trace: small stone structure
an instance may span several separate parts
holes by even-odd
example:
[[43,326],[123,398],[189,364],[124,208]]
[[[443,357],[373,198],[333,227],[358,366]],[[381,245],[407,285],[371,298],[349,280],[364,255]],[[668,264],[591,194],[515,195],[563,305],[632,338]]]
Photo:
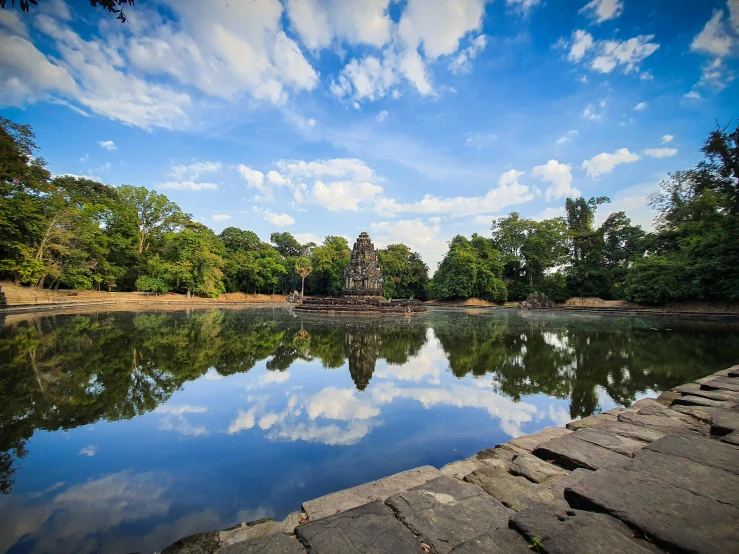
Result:
[[380,315],[410,315],[428,312],[426,308],[421,302],[414,300],[401,300],[383,301],[383,278],[373,243],[366,232],[361,232],[355,243],[352,250],[350,262],[344,273],[344,287],[341,298],[306,298],[294,309],[301,312],[312,312],[357,315],[365,314]]
[[555,303],[548,298],[544,293],[535,293],[528,295],[527,299],[519,303],[519,309],[552,309],[556,308]]

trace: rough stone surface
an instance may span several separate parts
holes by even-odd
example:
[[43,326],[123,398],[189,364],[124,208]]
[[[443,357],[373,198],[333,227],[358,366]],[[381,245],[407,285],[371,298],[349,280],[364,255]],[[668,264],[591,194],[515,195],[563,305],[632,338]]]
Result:
[[572,436],[579,439],[626,456],[632,457],[645,446],[644,442],[635,440],[597,429],[583,429],[574,433]]
[[535,483],[541,483],[549,481],[555,478],[562,478],[570,473],[563,469],[532,455],[519,455],[513,461],[510,467],[509,472],[513,475],[521,476]]
[[646,554],[650,552],[645,541],[634,540],[632,530],[621,521],[609,515],[576,510],[554,510],[546,506],[538,505],[519,512],[511,518],[511,526],[520,531],[528,540],[537,537],[548,554],[586,554],[601,553],[626,554],[639,553]]
[[721,441],[727,443],[739,446],[739,431],[733,431],[733,432],[721,438]]
[[624,437],[644,442],[652,442],[665,436],[665,433],[645,427],[631,424],[616,420],[617,421],[609,421],[598,424],[594,429],[603,431]]
[[692,425],[688,424],[684,420],[670,417],[653,415],[643,415],[628,411],[623,413],[618,416],[618,420],[622,422],[644,427],[667,434],[691,435],[700,434],[709,434],[710,428],[697,422]]
[[465,481],[477,485],[504,505],[514,510],[518,511],[537,503],[553,504],[562,507],[566,507],[563,498],[545,485],[534,483],[524,477],[511,475],[495,468],[482,468],[466,476]]
[[674,401],[682,396],[681,394],[673,391],[664,391],[658,396],[656,400],[662,404],[666,406],[671,405]]
[[566,424],[566,428],[573,431],[584,428],[591,428],[603,422],[616,420],[618,416],[611,414],[596,414],[577,420],[572,421]]
[[704,423],[711,424],[715,416],[728,411],[711,407],[696,405],[677,405],[672,407],[673,410],[677,412],[697,419]]
[[252,539],[225,546],[218,550],[216,554],[305,554],[302,546],[296,539],[282,533],[276,533],[257,538]]
[[162,550],[160,554],[211,554],[217,551],[221,547],[217,532],[206,532],[191,535],[180,539]]
[[[469,459],[461,460],[449,463],[440,469],[440,474],[460,480],[463,480],[465,476],[481,467],[485,462],[470,457]],[[500,460],[491,460],[495,462]]]
[[486,532],[501,528],[506,528],[512,512],[478,487],[443,476],[389,498],[386,502],[397,514],[399,518],[416,536],[423,543],[430,545],[439,554],[446,554],[457,546]]
[[413,553],[423,554],[423,550],[409,529],[404,526],[395,516],[392,510],[381,501],[376,501],[342,513],[296,527],[296,534],[308,553],[317,554],[363,554],[367,553],[378,554]]
[[735,526],[739,518],[739,510],[731,506],[717,502],[637,472],[609,466],[582,479],[565,490],[565,497],[573,508],[596,509],[610,514],[639,530],[656,543],[670,550],[703,554],[734,553],[739,539],[739,527]]
[[683,396],[681,396],[673,401],[672,405],[689,405],[712,407],[726,409],[732,409],[736,408],[736,402],[721,400],[716,400],[690,394]]
[[732,411],[730,412],[724,412],[715,414],[712,416],[711,427],[711,433],[715,435],[725,435],[733,432],[739,430],[739,412]]
[[496,529],[464,542],[451,550],[451,554],[529,554],[532,552],[528,547],[526,540],[517,532],[512,529]]
[[731,377],[717,377],[701,384],[701,388],[710,390],[715,389],[732,391],[739,392],[739,382],[737,378]]
[[475,458],[482,460],[498,459],[505,462],[510,463],[516,455],[530,453],[530,451],[512,445],[508,443],[500,444],[493,448],[486,449],[479,452],[475,455]]
[[673,390],[682,394],[688,394],[716,400],[721,400],[733,402],[739,402],[739,393],[725,390],[703,390],[700,385],[696,383],[689,383],[691,384],[682,385],[674,388]]
[[311,522],[341,512],[378,500],[384,500],[393,495],[424,483],[441,475],[438,470],[429,465],[399,473],[382,479],[330,494],[304,503],[303,510],[309,517]]
[[624,468],[668,483],[673,486],[684,489],[713,500],[729,504],[739,508],[739,476],[720,469],[704,465],[694,461],[648,450],[644,450],[636,455],[632,463]]
[[221,544],[225,546],[275,533],[282,533],[291,534],[296,526],[299,524],[300,516],[300,512],[293,512],[280,522],[276,522],[270,519],[262,519],[254,522],[246,523],[230,529],[222,531],[218,534]]
[[624,465],[628,462],[629,458],[586,441],[578,439],[573,434],[548,441],[534,450],[533,454],[545,460],[551,460],[566,469],[582,468],[595,470],[612,465]]
[[548,481],[545,485],[555,492],[555,498],[563,497],[564,491],[565,489],[582,478],[593,473],[594,471],[582,468],[579,468],[574,470],[568,475],[559,480]]
[[532,451],[541,444],[552,439],[564,436],[569,434],[573,431],[558,427],[553,427],[534,434],[521,436],[510,441],[509,444],[513,446],[530,452]]
[[646,449],[677,457],[686,458],[707,466],[719,468],[739,476],[739,450],[731,446],[718,441],[699,437],[693,437],[669,435],[645,447]]

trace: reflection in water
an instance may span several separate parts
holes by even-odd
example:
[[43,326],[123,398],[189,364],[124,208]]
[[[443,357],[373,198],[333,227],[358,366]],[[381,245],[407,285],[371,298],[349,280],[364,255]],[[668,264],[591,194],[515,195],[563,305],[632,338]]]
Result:
[[[248,514],[280,516],[306,498],[423,463],[440,465],[453,459],[450,446],[475,450],[511,436],[585,416],[614,405],[628,405],[646,391],[660,391],[734,364],[739,338],[737,325],[510,311],[435,311],[420,319],[346,319],[296,315],[284,309],[158,313],[121,312],[7,319],[0,336],[0,489],[6,496],[0,503],[4,523],[0,532],[0,550],[47,552],[154,550],[185,534],[249,519]],[[220,505],[213,499],[218,488],[225,499]],[[186,483],[203,480],[202,491]],[[75,444],[67,448],[60,440],[65,437]]]

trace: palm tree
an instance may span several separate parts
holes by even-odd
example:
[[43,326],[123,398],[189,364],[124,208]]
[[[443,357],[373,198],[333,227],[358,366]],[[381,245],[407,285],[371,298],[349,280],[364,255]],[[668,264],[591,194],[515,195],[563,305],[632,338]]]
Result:
[[304,285],[305,279],[312,271],[312,267],[310,259],[305,257],[301,257],[296,261],[295,268],[296,272],[300,275],[302,280],[301,287],[301,299],[303,298],[304,292]]

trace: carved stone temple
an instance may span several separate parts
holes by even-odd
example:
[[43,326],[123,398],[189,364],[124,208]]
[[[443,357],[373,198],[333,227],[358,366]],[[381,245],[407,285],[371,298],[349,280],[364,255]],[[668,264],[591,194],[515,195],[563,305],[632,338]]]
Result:
[[367,232],[362,232],[355,242],[351,254],[350,261],[344,272],[344,287],[341,298],[305,298],[294,310],[301,312],[314,312],[336,314],[362,314],[389,315],[396,314],[409,315],[428,312],[425,306],[417,300],[401,300],[383,301],[383,277],[375,249]]

